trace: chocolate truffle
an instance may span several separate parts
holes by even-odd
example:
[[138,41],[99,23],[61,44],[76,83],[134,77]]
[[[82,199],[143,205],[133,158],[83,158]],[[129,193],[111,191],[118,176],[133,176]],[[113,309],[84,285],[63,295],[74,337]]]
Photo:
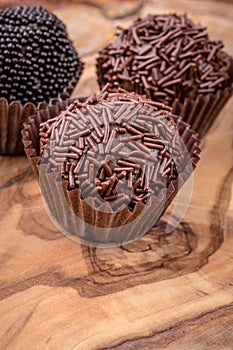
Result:
[[[38,166],[40,173],[40,181],[42,193],[45,197],[53,219],[69,233],[80,238],[93,242],[99,241],[105,244],[130,241],[148,231],[156,222],[174,197],[180,187],[191,174],[199,158],[198,142],[194,134],[187,125],[171,114],[171,109],[163,104],[146,99],[134,93],[125,93],[121,92],[111,93],[104,91],[99,95],[92,94],[85,102],[75,101],[64,111],[56,117],[44,121],[39,125],[37,141],[33,140],[33,120],[25,126],[24,134],[24,142],[27,149],[30,138],[34,145],[39,143],[40,160]],[[68,202],[73,213],[66,208]],[[26,154],[33,154],[32,150]],[[81,221],[76,222],[78,217]]]
[[20,132],[24,123],[30,115],[35,113],[36,108],[45,108],[45,103],[55,103],[54,98],[67,99],[73,91],[77,83],[82,72],[83,66],[73,45],[68,36],[65,25],[54,15],[41,7],[37,7],[17,6],[18,7],[0,9],[0,124],[0,154],[10,155],[23,154],[23,147]]
[[[185,15],[167,14],[169,15],[149,15],[143,19],[139,18],[127,29],[118,27],[117,37],[116,41],[110,44],[100,51],[97,63],[98,82],[101,88],[109,81],[113,91],[120,86],[129,91],[134,91],[154,100],[166,103],[173,108],[173,112],[182,116],[184,120],[190,122],[192,127],[204,134],[212,123],[216,114],[232,93],[232,58],[223,51],[223,42],[210,40],[206,28],[200,24],[196,24]],[[208,125],[203,129],[203,123]],[[214,103],[214,109],[211,108]]]
[[74,47],[67,34],[65,25],[54,15],[41,7],[35,7],[19,6],[17,7],[0,9],[0,30],[1,34],[0,43],[0,97],[5,97],[10,102],[17,100],[24,104],[27,102],[32,102],[36,104],[43,101],[47,102],[52,98],[57,97],[75,76],[79,77],[82,68],[82,64]]
[[[129,191],[134,193],[129,206],[132,207],[135,202],[145,202],[152,193],[158,193],[162,185],[170,186],[173,180],[178,178],[176,166],[171,152],[178,154],[182,148],[178,139],[174,142],[177,132],[176,125],[170,113],[170,108],[160,104],[145,100],[133,94],[129,95],[114,93],[107,96],[100,96],[89,99],[84,103],[74,103],[63,113],[58,117],[41,124],[39,132],[40,137],[40,147],[43,164],[46,160],[50,165],[51,171],[60,171],[62,178],[68,181],[68,190],[81,187],[81,193],[86,196],[95,196],[96,190],[105,201],[113,201],[119,197],[116,188],[121,181],[127,178]],[[121,197],[128,196],[124,191]],[[177,160],[183,159],[181,154]],[[85,180],[80,182],[80,178]]]

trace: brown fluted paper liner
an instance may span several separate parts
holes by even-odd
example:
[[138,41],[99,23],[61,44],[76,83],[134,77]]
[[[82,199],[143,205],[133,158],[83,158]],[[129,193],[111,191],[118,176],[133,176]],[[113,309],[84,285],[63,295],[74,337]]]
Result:
[[188,174],[183,173],[180,177],[180,182],[174,181],[174,191],[168,191],[164,188],[157,196],[152,195],[148,204],[137,203],[133,211],[131,211],[126,207],[116,213],[107,213],[103,211],[105,204],[96,209],[92,206],[87,204],[85,200],[81,199],[81,194],[78,188],[67,192],[67,185],[66,181],[61,181],[56,173],[48,173],[46,164],[40,166],[40,184],[45,203],[53,221],[69,236],[76,240],[85,244],[100,246],[112,246],[125,244],[131,242],[145,233],[156,223],[168,206],[178,191],[179,187],[183,185],[187,178]]
[[[39,127],[41,123],[57,115],[69,105],[74,100],[68,99],[62,101],[58,101],[54,100],[54,104],[47,107],[46,109],[37,111],[36,115],[30,117],[28,122],[25,123],[22,132],[23,140],[25,151],[35,173],[40,183],[42,193],[45,204],[53,220],[60,229],[74,239],[86,244],[104,246],[108,246],[124,244],[133,240],[145,233],[155,224],[169,205],[181,187],[190,175],[190,169],[184,169],[179,176],[179,181],[175,180],[169,189],[163,188],[157,196],[153,195],[149,198],[147,204],[137,203],[133,211],[125,207],[117,212],[105,212],[105,203],[96,209],[93,197],[88,203],[81,196],[79,189],[67,190],[67,181],[61,179],[60,175],[56,173],[48,172],[48,164],[39,164],[41,160],[39,145]],[[190,160],[190,165],[194,169],[199,159],[200,148],[198,139],[187,123],[183,122],[180,117],[173,116],[177,125],[180,135],[186,147]],[[85,97],[79,100],[85,100]]]
[[201,140],[206,134],[216,119],[222,109],[232,95],[232,87],[228,87],[222,91],[218,91],[217,94],[212,94],[200,95],[195,99],[190,98],[186,98],[183,104],[177,99],[174,102],[172,106],[172,113],[181,116],[182,120],[186,122],[191,126],[192,130],[196,132]]
[[23,154],[23,145],[21,141],[21,136],[20,132],[22,128],[24,123],[30,115],[35,113],[36,108],[33,103],[28,103],[23,106],[17,101],[8,104],[8,101],[4,98],[0,98],[0,154],[4,155]]
[[84,65],[80,63],[77,72],[75,76],[70,82],[68,86],[64,88],[63,92],[58,95],[57,99],[51,99],[48,104],[46,103],[39,103],[37,107],[33,103],[29,102],[23,105],[18,101],[14,101],[9,104],[5,98],[0,98],[0,155],[17,155],[24,154],[24,146],[22,142],[21,131],[23,128],[23,124],[27,121],[29,116],[34,115],[37,111],[46,109],[48,105],[52,105],[58,101],[58,100],[63,101],[69,99],[80,77]]

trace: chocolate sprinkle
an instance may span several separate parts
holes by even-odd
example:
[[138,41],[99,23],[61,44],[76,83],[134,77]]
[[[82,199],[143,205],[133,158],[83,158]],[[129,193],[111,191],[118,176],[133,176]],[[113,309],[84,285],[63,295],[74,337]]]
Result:
[[[146,99],[134,93],[110,93],[105,90],[94,99],[90,97],[84,103],[74,102],[67,110],[56,117],[41,125],[39,132],[41,136],[40,141],[40,150],[42,158],[42,163],[48,164],[48,171],[59,172],[62,179],[67,181],[69,190],[80,188],[82,196],[86,198],[99,194],[103,201],[113,202],[119,199],[119,203],[129,197],[131,201],[128,205],[130,209],[134,208],[135,203],[140,202],[145,204],[152,194],[158,195],[163,187],[168,187],[178,176],[177,170],[182,164],[182,148],[176,125],[173,119],[170,107]],[[76,120],[85,120],[86,129],[80,131],[77,125]],[[124,100],[124,109],[118,102]],[[122,117],[120,123],[116,122],[116,118]],[[70,134],[69,130],[74,130],[74,134]],[[142,112],[144,118],[139,120]]]
[[232,85],[232,58],[222,50],[223,46],[222,42],[210,40],[205,27],[195,24],[185,15],[167,14],[169,15],[149,15],[145,18],[136,20],[128,29],[118,28],[116,41],[110,44],[100,51],[97,63],[98,82],[101,88],[108,82],[108,91],[115,91],[119,87],[145,95],[153,100],[160,101],[172,106],[174,99],[178,98],[182,104],[187,96],[195,99],[199,94],[214,93]]

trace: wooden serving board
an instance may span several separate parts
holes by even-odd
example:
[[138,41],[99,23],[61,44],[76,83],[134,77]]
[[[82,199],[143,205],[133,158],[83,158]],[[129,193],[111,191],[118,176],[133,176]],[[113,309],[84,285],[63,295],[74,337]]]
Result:
[[[233,98],[224,109],[208,135],[203,141],[201,159],[194,176],[194,187],[191,203],[184,219],[177,229],[169,235],[164,233],[165,218],[161,219],[157,226],[142,238],[124,247],[105,249],[82,246],[64,236],[50,221],[42,204],[39,187],[25,157],[0,157],[0,262],[0,350],[24,349],[85,350],[103,349],[126,350],[136,349],[141,350],[161,349],[170,350],[233,350],[233,198],[232,193],[233,173],[232,122]],[[74,95],[84,96],[93,91],[98,91],[94,68],[96,53],[113,35],[115,24],[128,25],[135,16],[130,16],[131,10],[125,8],[125,16],[117,20],[119,5],[111,12],[83,4],[59,6],[55,13],[67,23],[70,33],[86,64],[84,73]],[[206,24],[212,37],[225,41],[228,52],[233,53],[233,8],[231,4],[208,1],[157,0],[138,5],[142,15],[151,12],[188,12],[195,20]]]

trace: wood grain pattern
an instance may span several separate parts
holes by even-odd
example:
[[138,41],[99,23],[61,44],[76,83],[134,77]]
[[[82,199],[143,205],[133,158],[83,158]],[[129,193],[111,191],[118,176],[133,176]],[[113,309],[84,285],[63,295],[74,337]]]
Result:
[[[0,272],[0,350],[33,349],[76,350],[154,350],[232,350],[233,338],[233,249],[233,169],[232,120],[233,100],[231,98],[202,144],[203,152],[195,174],[192,201],[183,221],[176,230],[169,234],[164,234],[165,216],[147,235],[126,246],[112,249],[91,248],[80,245],[65,237],[50,221],[42,204],[39,187],[25,157],[0,157]],[[97,50],[112,37],[115,24],[127,25],[133,18],[128,16],[111,22],[105,12],[87,4],[77,5],[68,6],[64,4],[55,11],[67,24],[70,32],[86,63],[86,68],[74,95],[84,96],[98,89],[95,77],[95,59]],[[206,24],[214,38],[223,39],[229,53],[233,53],[232,34],[232,5],[213,1],[158,0],[145,2],[140,14],[152,11],[162,12],[175,11],[192,13],[193,18]]]

